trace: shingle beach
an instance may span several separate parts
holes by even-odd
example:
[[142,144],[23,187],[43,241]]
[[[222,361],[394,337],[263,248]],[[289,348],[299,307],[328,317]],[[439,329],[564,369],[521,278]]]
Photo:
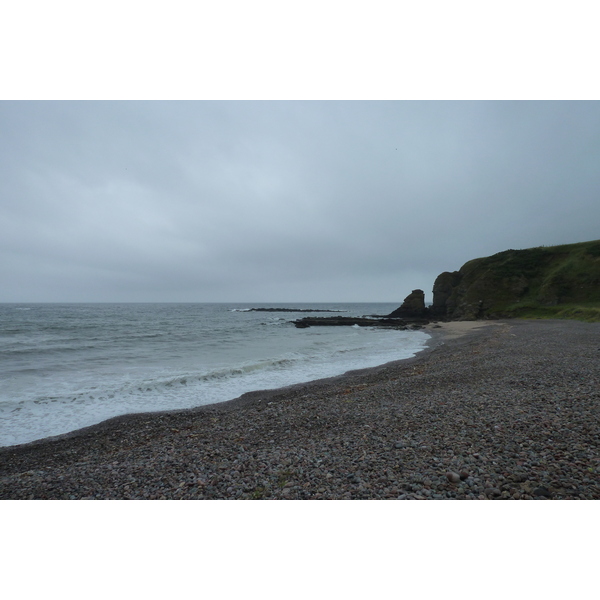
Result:
[[596,499],[600,498],[600,324],[569,321],[508,321],[445,323],[431,327],[430,348],[411,359],[338,377],[266,392],[253,392],[233,401],[187,411],[122,416],[64,436],[0,449],[0,499]]

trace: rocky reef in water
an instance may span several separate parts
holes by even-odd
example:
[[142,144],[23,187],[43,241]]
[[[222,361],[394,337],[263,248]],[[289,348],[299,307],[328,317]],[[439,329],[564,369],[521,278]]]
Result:
[[350,326],[357,325],[363,327],[390,327],[398,329],[417,329],[429,322],[428,315],[428,310],[425,306],[423,290],[413,290],[400,307],[388,315],[372,315],[361,317],[306,317],[292,321],[297,328],[304,328],[312,326]]
[[348,312],[344,310],[324,309],[310,309],[288,308],[250,308],[244,312],[289,312],[312,313],[333,313]]
[[352,326],[356,325],[362,327],[385,327],[399,329],[403,330],[408,329],[416,329],[427,323],[427,320],[413,321],[409,321],[398,318],[391,318],[384,316],[380,317],[305,317],[291,322],[298,328],[306,328],[312,326]]

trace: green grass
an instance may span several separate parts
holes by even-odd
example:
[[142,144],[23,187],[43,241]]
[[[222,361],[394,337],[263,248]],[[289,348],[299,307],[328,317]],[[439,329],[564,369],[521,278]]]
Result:
[[565,304],[553,306],[543,306],[535,302],[524,302],[515,304],[506,308],[506,315],[510,317],[529,319],[566,319],[583,321],[588,322],[600,322],[600,303]]

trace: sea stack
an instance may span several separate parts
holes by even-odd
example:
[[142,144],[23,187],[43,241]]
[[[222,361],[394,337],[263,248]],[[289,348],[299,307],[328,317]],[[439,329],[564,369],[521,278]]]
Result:
[[425,295],[422,289],[415,289],[405,298],[402,305],[387,316],[391,318],[423,318],[427,316],[427,310],[425,306]]

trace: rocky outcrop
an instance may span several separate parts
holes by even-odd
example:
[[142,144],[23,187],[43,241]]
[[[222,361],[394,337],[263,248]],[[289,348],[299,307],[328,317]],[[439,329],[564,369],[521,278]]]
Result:
[[428,310],[425,305],[425,296],[423,290],[415,289],[404,300],[402,305],[387,316],[391,318],[398,318],[415,319],[425,318],[428,314]]
[[334,326],[349,325],[390,327],[402,329],[412,328],[411,329],[419,328],[423,325],[428,323],[429,310],[425,305],[425,296],[423,290],[417,289],[411,292],[405,299],[402,305],[397,309],[388,315],[384,316],[372,315],[369,317],[306,317],[292,321],[297,328],[304,328],[312,326]]

